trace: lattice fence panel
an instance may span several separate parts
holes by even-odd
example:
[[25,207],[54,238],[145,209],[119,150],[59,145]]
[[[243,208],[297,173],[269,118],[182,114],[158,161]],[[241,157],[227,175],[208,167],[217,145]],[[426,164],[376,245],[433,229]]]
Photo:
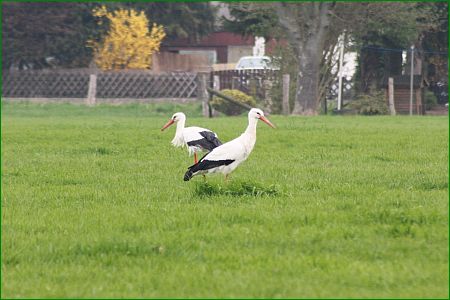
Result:
[[[349,78],[343,77],[342,80],[342,99],[345,100],[349,100],[353,98],[355,92],[354,89],[354,83],[352,79],[353,78]],[[338,90],[339,88],[338,79],[336,78],[329,87],[327,94],[327,100],[337,100],[338,96]]]
[[197,91],[196,73],[175,73],[159,74],[128,72],[106,72],[98,74],[97,81],[97,97],[100,98],[191,98],[196,97]]
[[[101,98],[193,98],[197,96],[197,74],[185,72],[174,73],[154,74],[148,72],[130,71],[122,72],[101,72],[97,74],[97,90],[96,97]],[[86,98],[88,93],[89,83],[89,72],[83,71],[73,71],[60,70],[56,71],[26,71],[2,72],[2,96],[16,98]]]
[[2,96],[7,97],[40,98],[83,98],[87,95],[89,80],[89,74],[85,72],[55,71],[50,72],[30,71],[23,71],[19,72],[2,72]]

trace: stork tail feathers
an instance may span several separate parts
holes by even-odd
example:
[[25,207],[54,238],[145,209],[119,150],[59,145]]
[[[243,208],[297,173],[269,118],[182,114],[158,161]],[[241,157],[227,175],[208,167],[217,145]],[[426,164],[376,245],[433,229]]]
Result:
[[184,177],[184,181],[188,181],[193,177],[193,173],[190,169],[185,173]]

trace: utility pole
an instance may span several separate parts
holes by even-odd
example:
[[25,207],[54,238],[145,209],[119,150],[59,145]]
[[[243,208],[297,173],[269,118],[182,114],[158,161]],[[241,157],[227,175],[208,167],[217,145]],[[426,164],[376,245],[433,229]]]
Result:
[[409,113],[411,117],[413,114],[413,87],[414,81],[413,83],[414,73],[414,45],[412,45],[411,48],[411,61],[410,80],[410,100]]
[[342,78],[343,68],[344,50],[345,32],[341,35],[341,36],[339,65],[338,76],[339,80],[338,85],[338,100],[337,107],[338,111],[340,111],[342,106]]

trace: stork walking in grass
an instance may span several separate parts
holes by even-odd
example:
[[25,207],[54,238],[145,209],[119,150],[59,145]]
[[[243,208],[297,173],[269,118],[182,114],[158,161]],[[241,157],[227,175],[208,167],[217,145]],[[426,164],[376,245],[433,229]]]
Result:
[[262,121],[274,128],[276,127],[264,116],[263,110],[252,108],[248,114],[248,124],[247,128],[243,134],[237,138],[215,148],[210,152],[201,158],[199,162],[189,167],[184,176],[184,181],[189,181],[192,177],[200,174],[217,173],[221,173],[225,175],[225,180],[227,180],[228,175],[241,163],[247,159],[254,147],[256,140],[256,129],[258,120]]
[[175,135],[171,143],[176,147],[180,147],[187,146],[189,154],[190,155],[194,154],[194,163],[198,163],[197,153],[201,151],[210,151],[219,146],[222,145],[221,141],[218,139],[217,134],[208,129],[203,128],[199,127],[185,127],[186,118],[185,114],[181,112],[176,112],[172,117],[160,130],[163,131],[170,126],[175,123],[177,123]]

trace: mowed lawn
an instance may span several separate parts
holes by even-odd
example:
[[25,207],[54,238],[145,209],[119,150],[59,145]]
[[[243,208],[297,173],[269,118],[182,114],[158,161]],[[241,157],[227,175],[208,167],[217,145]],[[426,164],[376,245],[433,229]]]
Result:
[[269,116],[278,129],[272,129],[260,121],[254,152],[232,175],[230,183],[224,183],[222,176],[209,177],[205,185],[201,176],[184,183],[183,175],[193,160],[184,149],[175,149],[170,144],[175,127],[161,133],[160,129],[174,112],[182,110],[188,115],[187,124],[209,128],[217,132],[224,142],[240,135],[247,125],[247,117],[201,118],[199,105],[137,105],[88,107],[65,104],[32,105],[24,103],[12,104],[2,103],[2,298],[151,297],[266,297],[303,298],[330,297],[447,298],[449,294],[448,162],[449,142],[448,117],[372,117],[350,116],[288,117]]

